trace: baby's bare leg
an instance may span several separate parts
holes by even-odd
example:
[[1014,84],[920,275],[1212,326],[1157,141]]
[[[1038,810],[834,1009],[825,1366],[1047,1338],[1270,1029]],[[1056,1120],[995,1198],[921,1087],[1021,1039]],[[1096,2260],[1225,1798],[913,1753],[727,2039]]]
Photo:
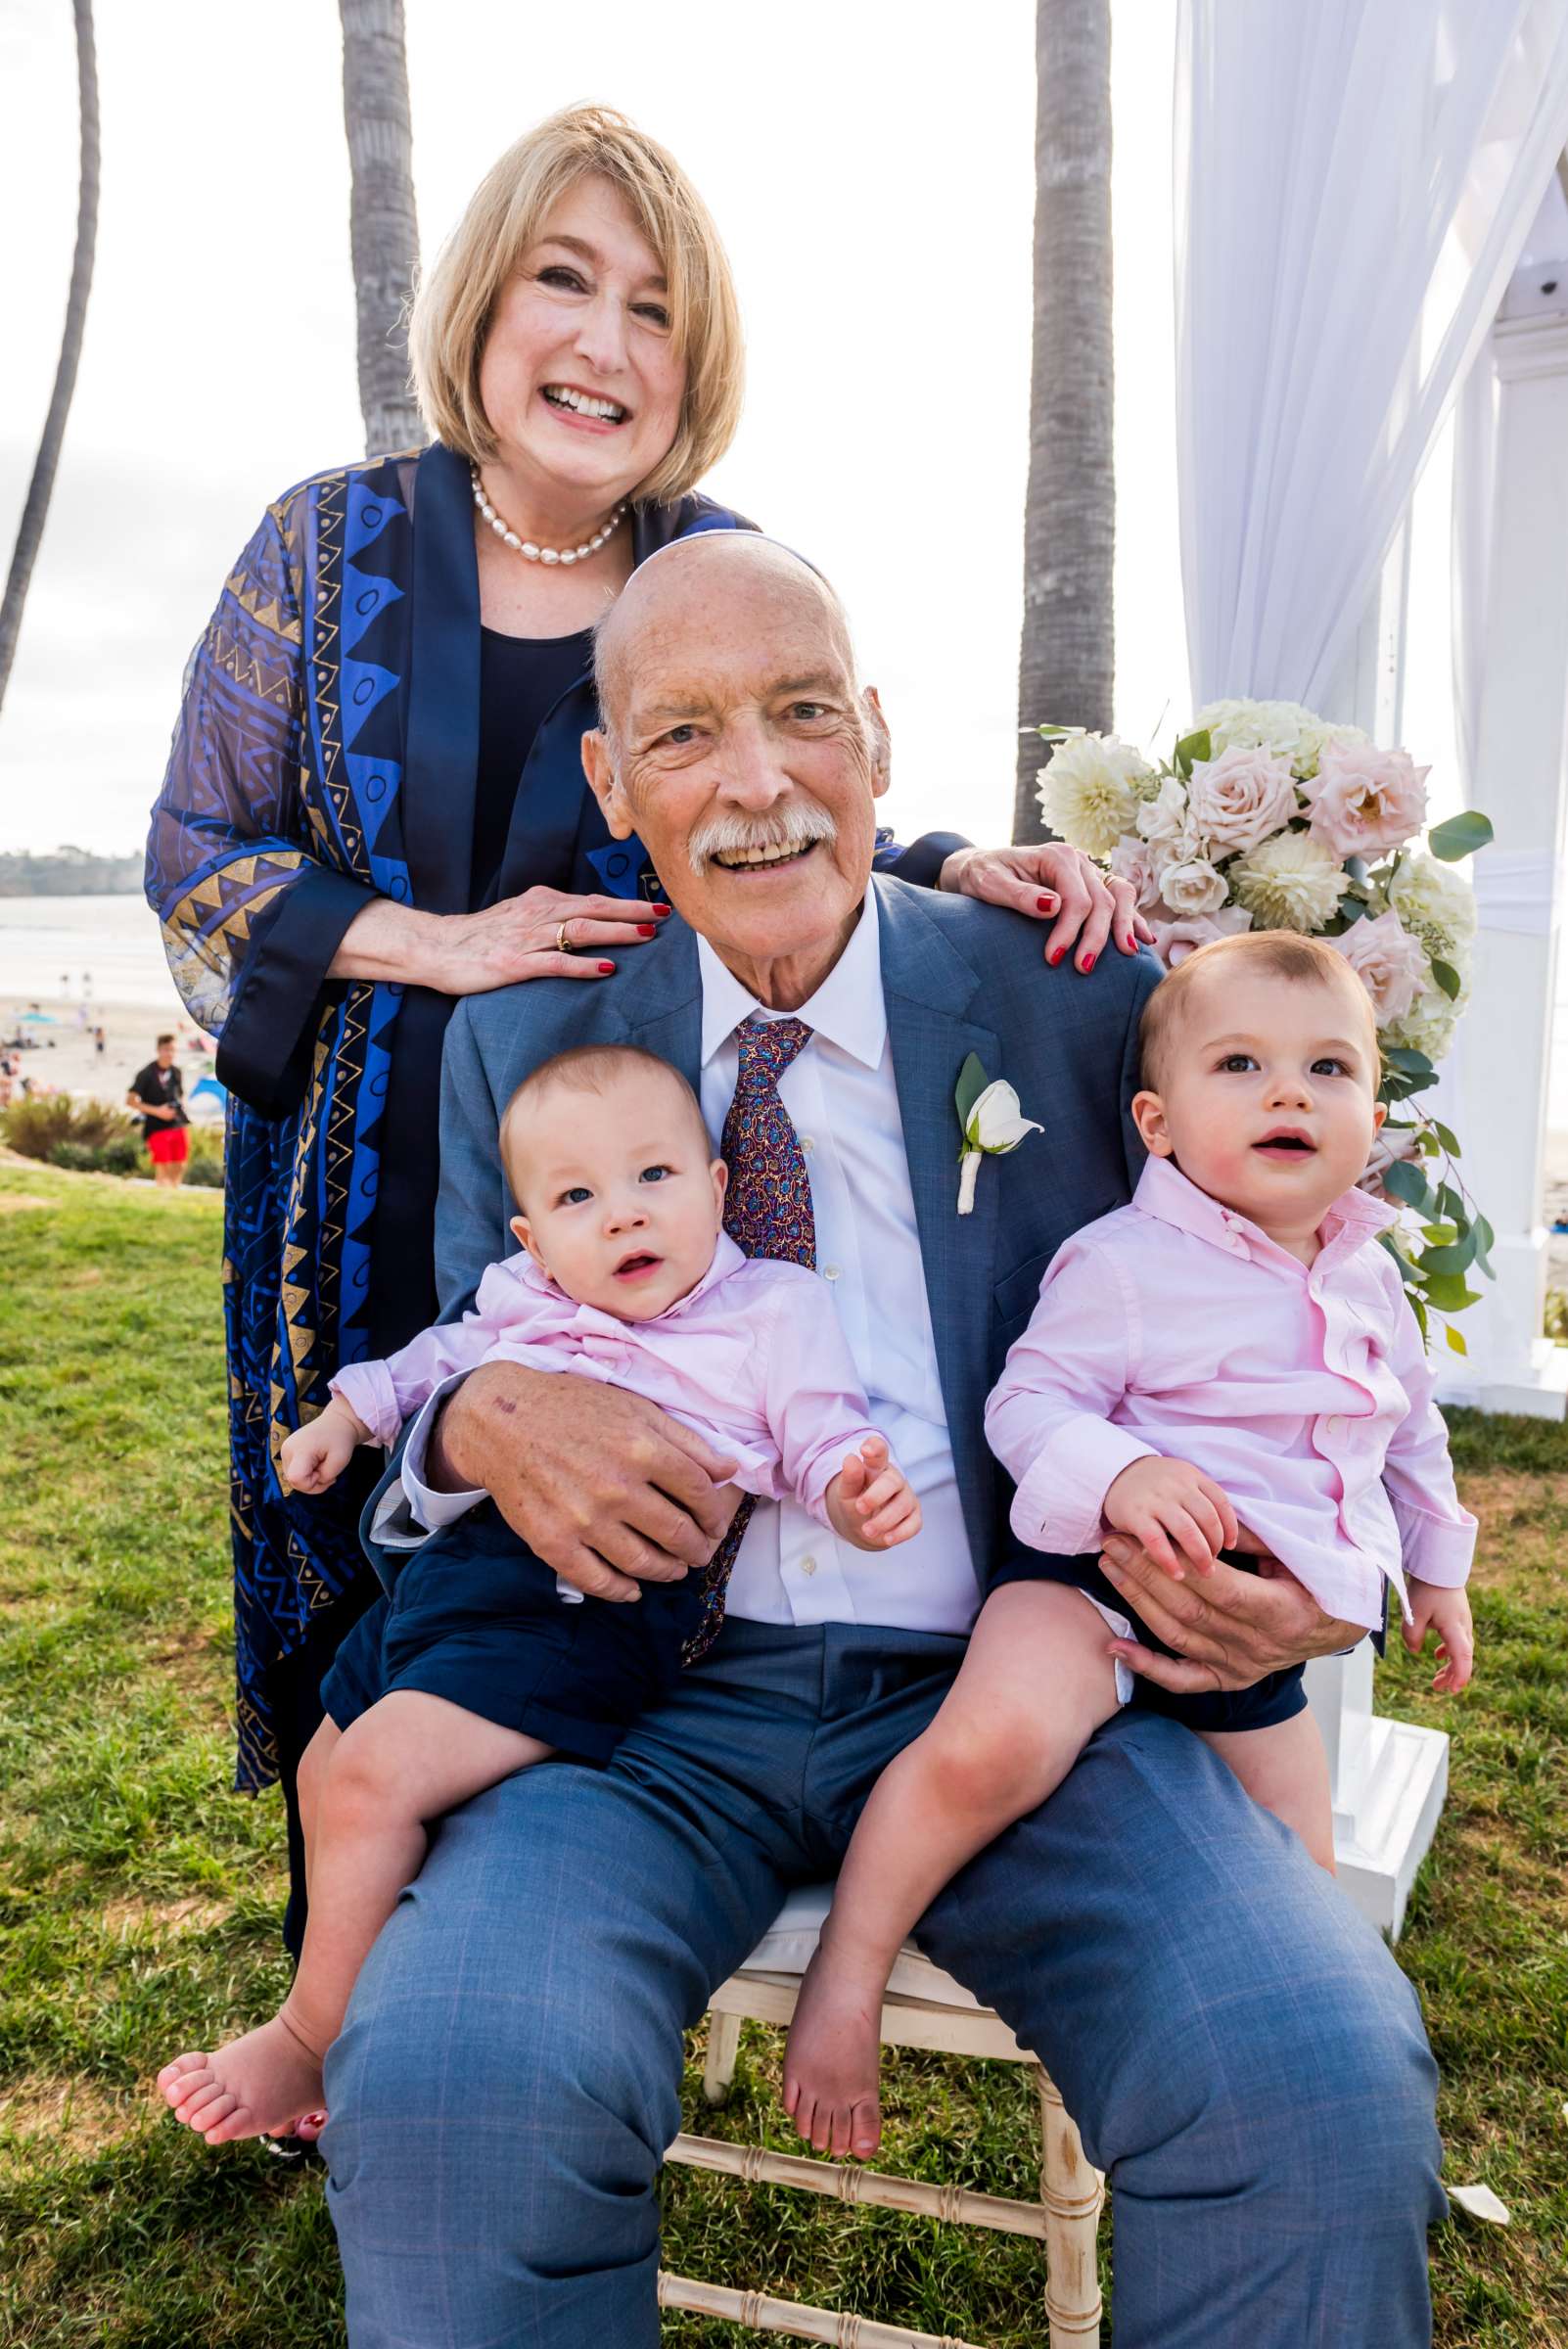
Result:
[[1201,1732],[1204,1742],[1223,1760],[1252,1798],[1278,1818],[1300,1837],[1312,1858],[1331,1874],[1335,1872],[1331,1796],[1326,1756],[1318,1729],[1310,1712],[1305,1710],[1286,1721],[1256,1730]]
[[210,2053],[192,2051],[178,2057],[158,2075],[158,2086],[174,2113],[212,2144],[279,2130],[322,2101],[322,2058],[339,2030],[358,1970],[402,1888],[423,1864],[429,1822],[506,1775],[547,1757],[552,1748],[423,1692],[393,1690],[313,1759],[322,1764],[309,1849],[310,1907],[300,1968],[283,2007],[270,2022]]
[[800,1993],[785,2057],[785,2102],[800,2132],[820,2150],[868,2157],[879,2142],[879,2027],[883,1991],[899,1949],[940,1888],[1006,1826],[1038,1807],[1065,1777],[1094,1729],[1116,1710],[1115,1677],[1104,1621],[1081,1593],[1063,1585],[1003,1585],[981,1612],[962,1667],[932,1726],[888,1767],[873,1789],[847,1854],[833,1906]]

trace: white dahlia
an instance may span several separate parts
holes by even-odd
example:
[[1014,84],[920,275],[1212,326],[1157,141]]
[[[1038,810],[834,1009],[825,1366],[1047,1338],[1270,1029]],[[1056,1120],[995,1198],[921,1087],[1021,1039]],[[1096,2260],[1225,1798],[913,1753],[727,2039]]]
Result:
[[1149,771],[1141,754],[1113,735],[1084,734],[1059,742],[1048,765],[1038,771],[1038,801],[1047,825],[1062,841],[1091,855],[1105,857],[1133,827],[1138,806],[1138,787]]
[[1406,929],[1420,939],[1429,953],[1459,968],[1476,934],[1477,914],[1473,889],[1452,867],[1420,850],[1403,857],[1385,893],[1388,904],[1397,911]]
[[1315,932],[1334,915],[1348,879],[1337,859],[1308,832],[1285,832],[1266,841],[1226,868],[1235,898],[1252,912],[1258,927]]

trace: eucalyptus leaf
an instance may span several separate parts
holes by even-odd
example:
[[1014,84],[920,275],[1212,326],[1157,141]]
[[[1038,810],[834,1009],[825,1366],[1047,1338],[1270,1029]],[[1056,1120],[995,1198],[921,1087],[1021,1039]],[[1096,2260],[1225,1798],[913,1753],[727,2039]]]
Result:
[[1491,819],[1477,810],[1465,810],[1434,828],[1428,835],[1427,846],[1433,855],[1443,861],[1456,861],[1484,848],[1495,837]]
[[1433,979],[1440,990],[1452,1000],[1456,999],[1460,991],[1461,984],[1459,974],[1448,962],[1434,957],[1430,966]]
[[1421,1284],[1428,1305],[1447,1314],[1458,1312],[1479,1301],[1479,1293],[1467,1288],[1462,1274],[1433,1275],[1422,1272]]
[[983,1065],[973,1052],[966,1057],[959,1072],[954,1098],[960,1127],[966,1130],[974,1104],[986,1087],[988,1081]]
[[1415,1290],[1411,1289],[1407,1292],[1408,1302],[1413,1313],[1422,1336],[1423,1342],[1427,1342],[1429,1337],[1429,1328],[1427,1308],[1421,1297]]
[[1476,1237],[1472,1230],[1454,1244],[1428,1248],[1418,1260],[1422,1270],[1431,1276],[1462,1275],[1469,1267],[1476,1254]]
[[1386,1194],[1412,1207],[1429,1212],[1433,1204],[1425,1176],[1411,1161],[1397,1160],[1382,1172],[1382,1185]]
[[1441,1121],[1434,1120],[1431,1125],[1439,1142],[1452,1158],[1457,1159],[1462,1155],[1458,1141],[1452,1129]]
[[1367,909],[1364,899],[1358,895],[1346,894],[1341,897],[1338,903],[1338,911],[1345,928],[1366,915]]
[[1461,1356],[1467,1356],[1467,1345],[1462,1332],[1451,1323],[1448,1323],[1445,1330],[1446,1341],[1451,1350]]
[[1470,1228],[1470,1221],[1465,1212],[1461,1196],[1451,1184],[1444,1183],[1439,1186],[1437,1197],[1439,1214],[1453,1223],[1460,1236]]
[[1207,762],[1212,759],[1212,739],[1209,729],[1199,729],[1177,740],[1173,753],[1174,762],[1183,779],[1190,779],[1193,764]]
[[1409,1076],[1418,1076],[1432,1073],[1433,1064],[1426,1055],[1407,1047],[1393,1046],[1386,1049],[1383,1056],[1386,1062],[1403,1074]]

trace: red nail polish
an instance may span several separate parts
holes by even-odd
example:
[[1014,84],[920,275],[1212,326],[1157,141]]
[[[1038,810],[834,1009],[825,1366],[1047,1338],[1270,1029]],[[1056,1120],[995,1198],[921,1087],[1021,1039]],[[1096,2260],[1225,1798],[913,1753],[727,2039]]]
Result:
[[1040,895],[1037,900],[1038,909],[1042,912],[1049,912],[1055,909],[1058,901],[1054,896],[1046,895]]
[[653,924],[637,925],[637,936],[646,939],[657,935],[657,925]]
[[663,901],[655,901],[651,907],[651,911],[658,917],[667,917],[671,911],[670,905]]
[[1085,975],[1092,971],[1097,957],[1091,954],[1084,958],[1082,967],[1082,971]]
[[1050,952],[1047,959],[1049,964],[1053,968],[1060,964],[1065,953],[1066,948],[1057,948]]
[[605,960],[598,964],[598,971],[604,975],[614,974],[617,966],[613,961]]

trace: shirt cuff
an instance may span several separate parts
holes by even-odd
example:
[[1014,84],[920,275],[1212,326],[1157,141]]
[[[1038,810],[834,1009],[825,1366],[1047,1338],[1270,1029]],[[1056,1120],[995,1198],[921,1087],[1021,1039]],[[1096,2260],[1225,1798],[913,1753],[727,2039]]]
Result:
[[1475,1518],[1461,1509],[1456,1517],[1437,1516],[1394,1497],[1395,1516],[1401,1537],[1404,1573],[1407,1576],[1436,1587],[1458,1588],[1469,1578],[1478,1530]]
[[1078,1554],[1100,1547],[1105,1497],[1117,1477],[1137,1459],[1155,1455],[1155,1449],[1103,1419],[1084,1413],[1058,1426],[1017,1487],[1009,1518],[1016,1537],[1038,1549],[1058,1554]]
[[449,1394],[469,1374],[465,1371],[454,1373],[434,1390],[414,1421],[402,1457],[401,1481],[414,1522],[430,1533],[454,1522],[488,1497],[484,1487],[456,1492],[436,1491],[425,1482],[424,1473],[429,1437],[436,1413]]
[[400,1433],[401,1417],[391,1373],[383,1361],[371,1360],[344,1365],[329,1381],[329,1391],[346,1405],[366,1427],[372,1441],[388,1451],[394,1446]]

